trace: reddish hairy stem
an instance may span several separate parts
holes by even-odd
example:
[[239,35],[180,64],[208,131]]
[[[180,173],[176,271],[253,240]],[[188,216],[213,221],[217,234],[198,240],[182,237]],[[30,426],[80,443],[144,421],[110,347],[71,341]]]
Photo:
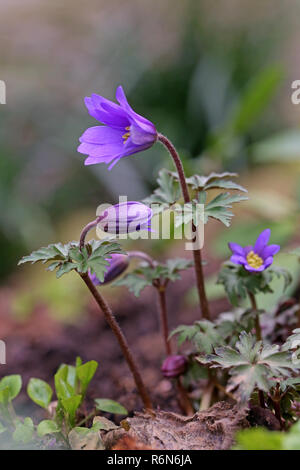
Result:
[[152,410],[153,408],[151,401],[142,379],[137,365],[134,359],[126,339],[121,329],[110,308],[105,300],[100,293],[96,288],[93,283],[89,277],[87,273],[80,273],[81,277],[87,286],[103,313],[106,320],[113,332],[119,344],[125,358],[134,378],[135,383],[138,391],[143,401],[145,408]]
[[[204,278],[202,267],[202,257],[200,248],[193,250],[194,263],[197,285],[198,292],[200,301],[201,311],[204,318],[210,319],[210,312],[205,289]],[[162,135],[163,134],[158,134],[158,140],[166,147],[170,154],[176,167],[178,173],[179,179],[180,184],[183,197],[185,203],[189,203],[191,201],[185,177],[183,166],[180,158],[175,148],[168,138]],[[193,225],[193,231],[197,230]]]
[[[260,314],[256,313],[255,320],[255,327],[257,340],[260,341],[262,340],[262,335],[259,317],[259,315]],[[251,306],[252,310],[257,312],[258,309],[255,297],[253,293],[249,291],[248,290],[248,294],[251,304]]]
[[101,221],[104,216],[105,215],[100,215],[102,216],[99,216],[94,220],[85,226],[82,231],[80,236],[79,247],[79,248],[81,252],[85,244],[85,239],[87,235],[88,232],[96,226]]
[[186,390],[182,384],[181,379],[179,376],[176,380],[179,397],[178,401],[179,405],[182,410],[187,416],[191,416],[194,415],[195,411],[190,401],[188,394]]
[[160,285],[160,286],[155,287],[157,291],[158,295],[159,310],[160,316],[160,320],[161,330],[164,341],[167,356],[172,354],[172,350],[171,345],[169,339],[168,325],[167,312],[166,302],[165,287]]
[[155,267],[155,263],[153,259],[148,255],[145,253],[141,251],[130,251],[126,254],[128,254],[129,258],[138,258],[143,260],[147,262],[152,268]]

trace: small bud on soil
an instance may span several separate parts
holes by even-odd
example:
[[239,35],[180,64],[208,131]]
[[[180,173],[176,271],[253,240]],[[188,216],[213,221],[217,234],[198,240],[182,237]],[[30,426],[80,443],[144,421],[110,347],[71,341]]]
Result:
[[186,369],[187,365],[187,361],[185,357],[181,355],[171,355],[166,358],[163,363],[161,369],[163,375],[167,378],[175,378],[184,373]]

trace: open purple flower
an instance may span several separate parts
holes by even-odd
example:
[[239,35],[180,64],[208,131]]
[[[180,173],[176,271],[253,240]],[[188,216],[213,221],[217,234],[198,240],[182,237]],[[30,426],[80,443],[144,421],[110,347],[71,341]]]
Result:
[[153,215],[152,209],[142,203],[134,201],[129,201],[123,203],[117,204],[106,209],[99,217],[98,227],[105,232],[113,234],[122,234],[145,230],[151,231],[151,219]]
[[109,266],[104,276],[103,282],[100,281],[96,275],[89,272],[89,276],[92,281],[95,285],[103,285],[107,283],[111,282],[117,278],[128,268],[129,264],[129,258],[127,255],[117,254],[112,254],[110,259],[106,260],[109,262]]
[[247,271],[254,272],[259,272],[263,271],[269,267],[273,262],[273,257],[280,249],[280,245],[268,245],[269,238],[271,233],[270,229],[265,229],[258,237],[255,243],[254,247],[252,246],[243,247],[235,243],[228,243],[229,247],[233,254],[230,259],[233,263],[242,265]]
[[109,170],[123,157],[145,150],[152,146],[157,139],[157,132],[155,127],[150,121],[136,113],[130,106],[127,101],[123,88],[119,86],[116,91],[116,98],[119,103],[119,105],[96,94],[85,98],[85,103],[91,116],[105,125],[103,126],[96,126],[87,129],[79,139],[81,143],[78,148],[79,152],[89,156],[85,161],[85,165],[101,163],[110,164]]

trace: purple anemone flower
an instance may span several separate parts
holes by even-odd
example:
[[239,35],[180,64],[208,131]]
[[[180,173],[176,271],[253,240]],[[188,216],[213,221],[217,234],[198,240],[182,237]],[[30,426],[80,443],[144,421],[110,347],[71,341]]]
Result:
[[129,258],[127,255],[117,254],[112,254],[110,259],[106,260],[109,262],[109,266],[104,276],[103,282],[100,281],[96,275],[89,272],[89,276],[92,281],[95,285],[102,285],[111,282],[121,275],[129,266]]
[[258,237],[256,241],[254,246],[243,247],[235,243],[228,243],[229,247],[233,254],[230,259],[233,263],[242,265],[247,271],[254,272],[261,272],[268,268],[273,262],[273,257],[280,249],[280,245],[268,245],[269,238],[271,233],[270,229],[265,229]]
[[104,124],[104,126],[96,126],[87,129],[79,139],[81,143],[78,148],[79,152],[89,156],[85,161],[85,165],[101,163],[110,164],[109,170],[123,157],[145,150],[153,145],[157,139],[157,132],[155,127],[150,121],[136,113],[130,106],[127,101],[123,88],[119,86],[116,91],[116,98],[119,103],[119,105],[96,94],[85,98],[85,103],[91,116],[97,120]]
[[99,216],[99,220],[98,227],[105,232],[113,234],[122,234],[145,230],[151,231],[151,219],[153,215],[152,209],[142,203],[133,201],[129,201],[111,206],[103,212],[103,214]]

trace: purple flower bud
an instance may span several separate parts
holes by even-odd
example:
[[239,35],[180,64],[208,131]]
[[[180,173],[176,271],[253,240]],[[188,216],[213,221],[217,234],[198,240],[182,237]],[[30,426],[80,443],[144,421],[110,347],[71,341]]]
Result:
[[130,201],[111,206],[103,212],[103,216],[99,222],[98,226],[105,232],[113,234],[120,234],[129,233],[142,230],[151,230],[151,219],[153,215],[153,211],[147,206],[139,202]]
[[136,113],[130,106],[126,98],[123,88],[119,86],[116,92],[116,98],[119,105],[96,94],[85,98],[85,103],[91,116],[105,125],[101,126],[96,126],[87,129],[79,139],[81,143],[78,149],[79,152],[89,156],[85,161],[85,165],[101,163],[110,164],[109,170],[122,158],[147,149],[153,145],[157,139],[157,132],[155,126],[150,121]]
[[96,275],[89,273],[90,278],[95,285],[102,285],[110,282],[114,280],[118,277],[128,268],[129,264],[129,258],[127,255],[117,254],[112,254],[109,260],[110,265],[104,276],[104,281],[100,282]]
[[167,378],[175,378],[184,373],[187,367],[187,360],[184,356],[180,355],[171,355],[166,358],[163,363],[161,369],[162,374]]

